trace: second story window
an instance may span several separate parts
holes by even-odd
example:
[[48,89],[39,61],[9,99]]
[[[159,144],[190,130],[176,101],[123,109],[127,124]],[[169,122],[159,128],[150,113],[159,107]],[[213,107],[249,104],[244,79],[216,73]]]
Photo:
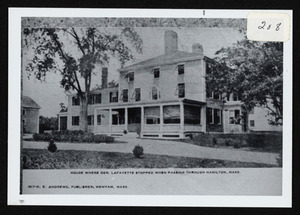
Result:
[[182,65],[178,65],[178,75],[183,75],[184,73],[184,64],[180,64]]
[[88,125],[94,125],[94,115],[88,115],[87,117]]
[[135,101],[140,101],[141,99],[141,92],[140,88],[136,88],[135,91]]
[[134,72],[130,72],[129,74],[128,72],[128,82],[133,82],[134,80]]
[[95,94],[94,97],[95,104],[100,104],[101,102],[102,97],[101,94]]
[[154,78],[159,78],[160,76],[160,69],[158,68],[154,69],[153,70]]
[[158,93],[159,93],[157,87],[153,86],[155,87],[152,87],[152,100],[157,100],[159,96]]
[[178,97],[180,98],[184,98],[185,96],[185,84],[183,83],[179,83],[178,86]]
[[88,100],[88,104],[94,104],[94,95],[89,95]]
[[110,92],[110,103],[117,102],[118,102],[118,92]]
[[123,102],[128,102],[128,89],[123,89],[122,94]]
[[72,106],[79,106],[80,105],[80,101],[79,97],[75,96],[73,97],[72,98]]

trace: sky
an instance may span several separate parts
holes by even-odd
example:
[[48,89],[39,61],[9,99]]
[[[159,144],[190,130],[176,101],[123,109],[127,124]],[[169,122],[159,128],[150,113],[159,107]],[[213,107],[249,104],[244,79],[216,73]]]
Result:
[[[140,54],[133,52],[135,60],[126,63],[125,66],[164,54],[164,32],[167,30],[174,30],[178,35],[178,47],[179,51],[184,51],[191,52],[193,43],[200,43],[203,47],[204,55],[208,57],[213,58],[216,51],[223,47],[231,46],[235,42],[244,38],[244,35],[231,28],[194,28],[154,27],[140,27],[135,29],[141,37],[143,41],[143,54]],[[24,69],[29,60],[33,55],[31,53],[23,55],[23,95],[29,96],[38,103],[41,108],[40,111],[40,115],[48,117],[56,117],[60,109],[60,103],[63,103],[67,105],[67,96],[68,92],[65,92],[63,88],[60,87],[61,76],[57,73],[48,73],[45,82],[38,81],[32,76],[28,79],[28,72]],[[118,73],[117,71],[121,66],[116,60],[112,59],[108,66],[108,81],[114,80],[118,82]],[[96,75],[92,77],[92,86],[101,85],[101,67],[97,66],[95,69]],[[64,44],[69,52],[74,52],[72,41],[67,40]],[[107,31],[115,32],[116,28],[106,28]]]

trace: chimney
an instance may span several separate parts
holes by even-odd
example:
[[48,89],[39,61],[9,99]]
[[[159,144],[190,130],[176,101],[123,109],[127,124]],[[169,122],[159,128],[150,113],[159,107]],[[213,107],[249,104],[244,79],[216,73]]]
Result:
[[102,67],[102,83],[101,87],[103,88],[107,88],[108,86],[108,68],[106,67]]
[[192,45],[192,52],[194,53],[198,53],[202,55],[203,55],[203,46],[201,44],[197,43],[196,43]]
[[167,30],[169,31],[166,31],[164,36],[165,46],[165,54],[168,55],[172,54],[178,51],[178,37],[176,32],[171,30]]

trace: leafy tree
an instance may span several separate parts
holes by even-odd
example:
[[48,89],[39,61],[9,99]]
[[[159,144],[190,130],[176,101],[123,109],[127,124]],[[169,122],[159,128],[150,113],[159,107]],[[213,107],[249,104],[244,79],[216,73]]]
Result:
[[261,106],[267,108],[271,116],[271,120],[268,122],[272,125],[282,125],[283,97],[283,43],[277,42],[258,42],[245,39],[238,42],[231,47],[222,48],[216,52],[216,58],[208,64],[208,71],[206,79],[207,92],[218,92],[224,96],[228,96],[232,93],[238,93],[243,104],[244,115],[247,119],[250,110],[257,106]]
[[39,119],[39,133],[44,133],[45,130],[58,130],[58,118],[56,117],[48,117],[40,116]]
[[92,78],[97,71],[94,70],[96,64],[104,66],[109,64],[111,57],[116,58],[120,62],[122,66],[128,61],[134,58],[130,47],[134,48],[138,53],[142,53],[142,41],[139,35],[131,28],[124,28],[111,32],[103,31],[99,28],[79,28],[70,27],[66,28],[24,28],[23,34],[24,38],[23,43],[28,48],[32,47],[34,51],[33,57],[26,67],[27,71],[35,76],[39,80],[45,80],[47,73],[52,72],[59,72],[61,79],[60,83],[62,88],[66,91],[75,90],[80,100],[80,129],[87,131],[87,105],[90,92]]

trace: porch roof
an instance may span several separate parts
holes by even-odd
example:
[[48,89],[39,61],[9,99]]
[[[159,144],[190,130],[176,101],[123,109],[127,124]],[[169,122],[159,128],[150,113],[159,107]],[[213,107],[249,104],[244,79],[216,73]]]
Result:
[[207,103],[199,101],[187,99],[173,99],[171,100],[154,100],[144,101],[134,102],[118,103],[100,104],[94,107],[97,108],[114,108],[127,107],[131,107],[148,106],[153,106],[163,104],[169,104],[176,103],[181,104],[179,103],[190,104],[194,104],[202,106],[206,104]]

